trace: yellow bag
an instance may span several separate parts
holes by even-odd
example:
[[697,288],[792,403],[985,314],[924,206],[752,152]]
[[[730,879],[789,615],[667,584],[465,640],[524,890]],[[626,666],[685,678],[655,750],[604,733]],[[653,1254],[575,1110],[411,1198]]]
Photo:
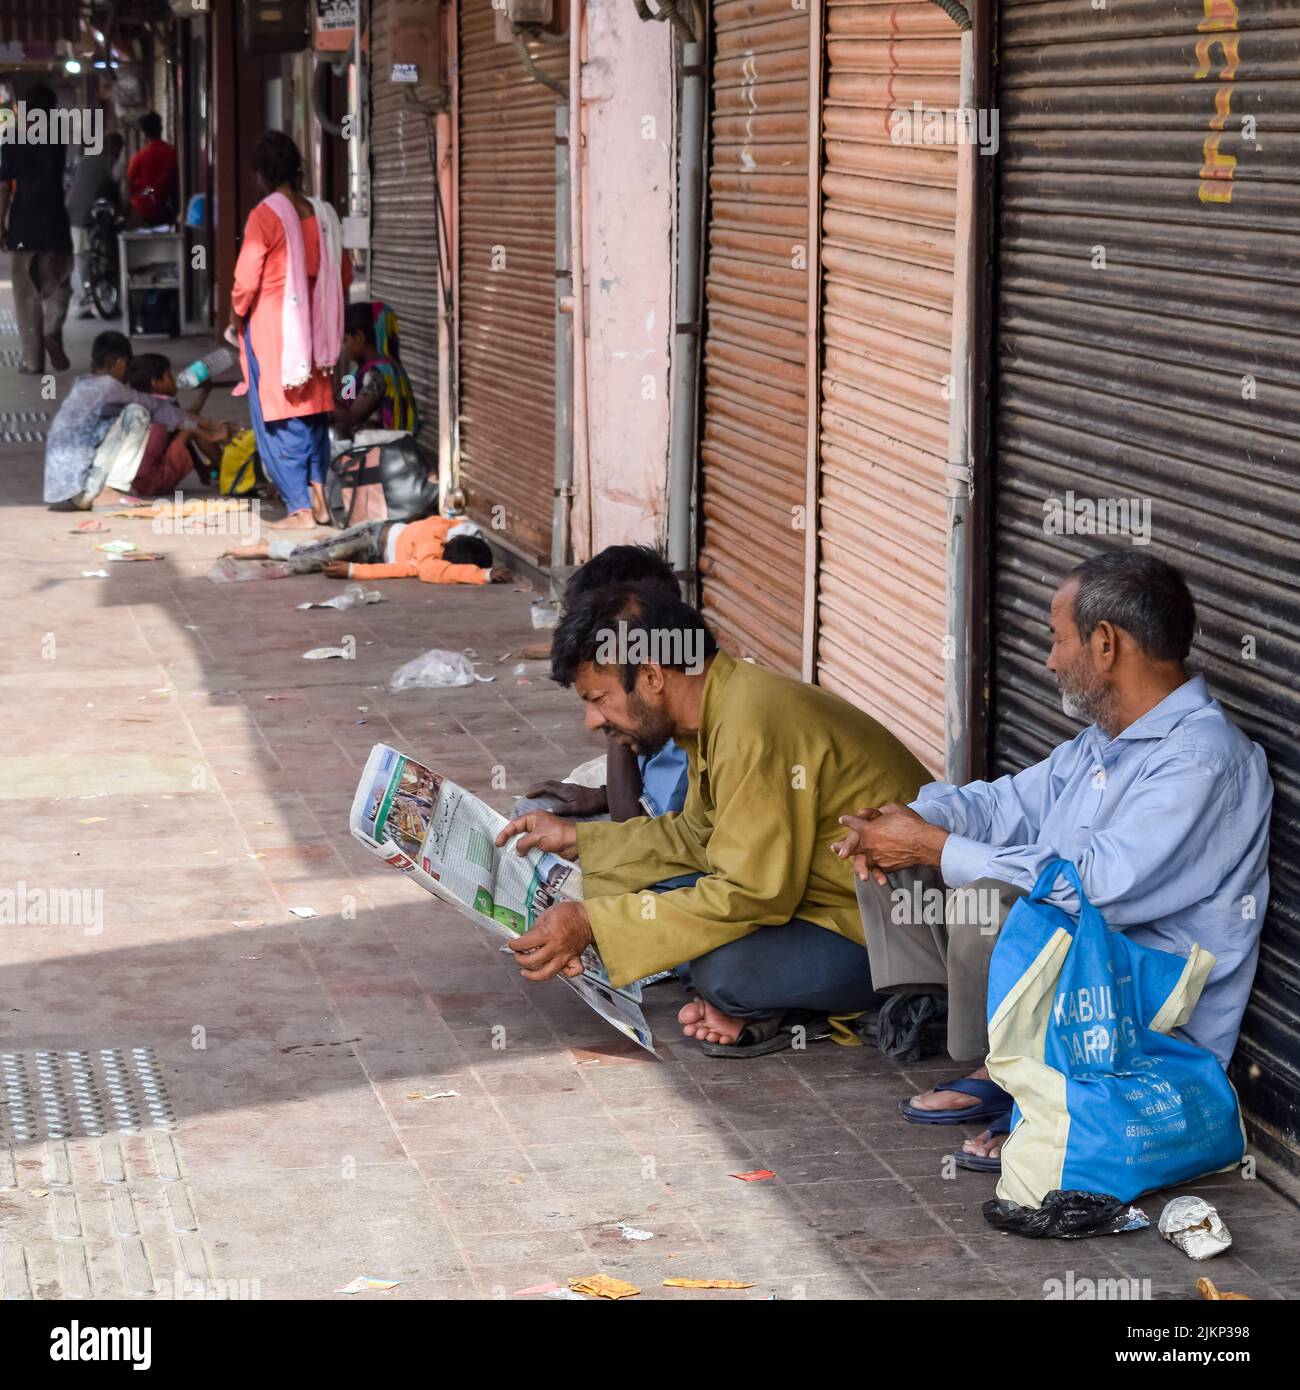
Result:
[[253,429],[247,429],[238,433],[224,448],[221,455],[218,477],[218,489],[223,496],[242,496],[251,494],[266,481],[256,450],[256,441]]

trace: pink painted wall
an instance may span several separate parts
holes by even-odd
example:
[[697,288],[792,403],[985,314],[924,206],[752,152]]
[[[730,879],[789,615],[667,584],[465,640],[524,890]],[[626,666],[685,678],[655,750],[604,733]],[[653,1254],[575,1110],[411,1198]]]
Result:
[[665,523],[669,433],[669,377],[673,289],[672,244],[675,197],[675,89],[670,26],[639,21],[632,4],[597,0],[586,6],[586,61],[583,68],[585,301],[588,327],[588,410],[593,548],[624,542],[662,543]]

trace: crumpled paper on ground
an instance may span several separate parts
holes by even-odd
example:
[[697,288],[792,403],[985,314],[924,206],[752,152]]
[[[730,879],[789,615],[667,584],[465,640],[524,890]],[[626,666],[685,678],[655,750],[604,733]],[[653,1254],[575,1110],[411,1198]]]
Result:
[[1214,1207],[1198,1197],[1185,1195],[1172,1199],[1162,1211],[1157,1225],[1161,1235],[1195,1261],[1204,1261],[1231,1247],[1232,1238]]

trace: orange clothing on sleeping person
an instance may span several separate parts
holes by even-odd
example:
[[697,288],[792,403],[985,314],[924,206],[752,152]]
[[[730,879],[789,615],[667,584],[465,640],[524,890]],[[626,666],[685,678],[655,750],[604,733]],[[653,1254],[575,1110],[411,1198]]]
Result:
[[449,563],[442,559],[447,533],[461,521],[436,516],[405,524],[397,536],[394,548],[395,562],[370,564],[352,563],[349,569],[350,577],[361,579],[416,577],[425,582],[483,584],[490,581],[490,571],[477,565]]
[[[317,368],[305,384],[287,390],[282,382],[283,332],[282,318],[288,259],[284,228],[274,211],[261,203],[249,215],[235,269],[231,301],[232,311],[246,319],[259,369],[259,399],[264,420],[271,421],[329,412],[334,408],[332,371]],[[316,217],[312,216],[301,221],[309,299],[321,266],[321,239]],[[345,251],[342,257],[342,277],[345,305],[352,278],[351,263]],[[240,350],[245,383],[250,385],[241,333]]]

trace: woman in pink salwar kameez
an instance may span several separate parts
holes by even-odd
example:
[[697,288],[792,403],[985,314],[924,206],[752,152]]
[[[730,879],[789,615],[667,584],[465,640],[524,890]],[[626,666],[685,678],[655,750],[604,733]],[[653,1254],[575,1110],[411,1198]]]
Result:
[[231,304],[231,331],[238,342],[259,457],[286,506],[286,518],[270,525],[277,529],[302,529],[331,524],[323,491],[330,456],[328,427],[334,403],[332,376],[341,348],[343,309],[352,269],[342,251],[338,217],[327,204],[304,196],[299,189],[303,161],[295,143],[280,131],[265,131],[252,151],[252,167],[267,196],[250,213],[236,266]]

